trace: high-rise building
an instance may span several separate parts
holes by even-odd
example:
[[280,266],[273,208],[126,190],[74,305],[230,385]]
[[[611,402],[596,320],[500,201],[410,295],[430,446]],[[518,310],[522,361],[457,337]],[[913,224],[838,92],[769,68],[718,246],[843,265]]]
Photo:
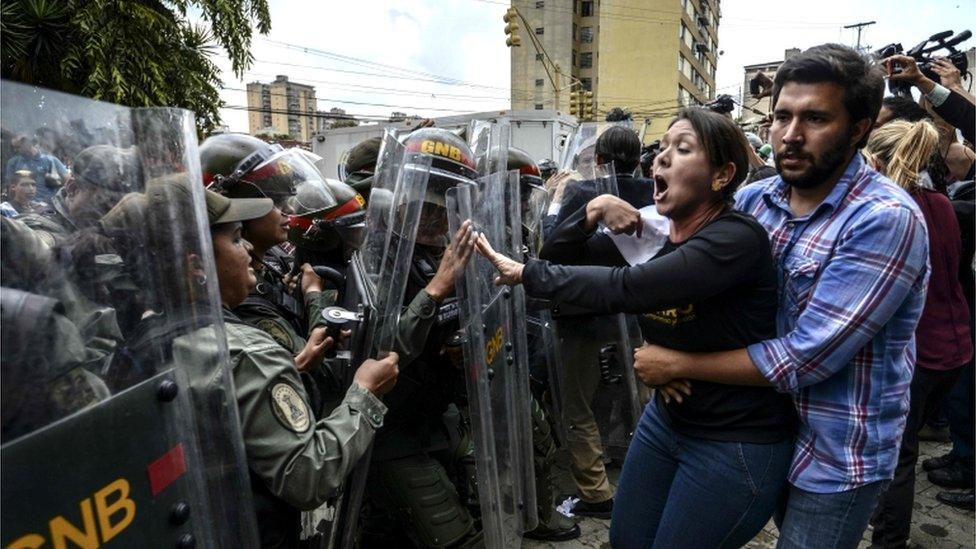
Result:
[[[522,46],[511,48],[511,97],[513,109],[553,109],[570,113],[570,92],[582,89],[593,93],[594,119],[600,121],[611,108],[620,107],[633,113],[635,120],[650,118],[653,122],[644,140],[652,140],[665,131],[667,123],[680,106],[704,103],[715,97],[715,71],[719,53],[717,40],[721,0],[616,0],[612,3],[596,0],[512,0],[512,4],[525,20],[519,20]],[[530,34],[539,39],[545,51],[536,51]],[[555,87],[560,88],[557,101]]]
[[247,100],[249,112],[249,130],[252,135],[260,132],[286,135],[297,141],[308,142],[318,127],[317,118],[315,90],[312,86],[289,81],[286,75],[278,75],[274,81],[267,84],[258,82],[248,83],[247,88]]

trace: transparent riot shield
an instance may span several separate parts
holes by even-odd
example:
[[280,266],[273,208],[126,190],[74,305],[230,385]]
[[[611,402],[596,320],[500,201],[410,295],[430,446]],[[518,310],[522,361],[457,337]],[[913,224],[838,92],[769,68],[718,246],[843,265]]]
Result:
[[258,540],[236,400],[230,374],[192,113],[164,108],[133,109],[4,81],[0,85],[0,107],[3,113],[2,162],[50,189],[54,197],[41,211],[1,219],[0,374],[0,449],[2,546],[148,546],[253,547]]
[[[465,333],[464,358],[467,377],[468,409],[475,446],[479,502],[486,545],[493,548],[517,546],[526,527],[525,511],[535,503],[526,501],[525,470],[532,470],[531,451],[531,431],[527,422],[517,416],[527,416],[520,376],[526,373],[518,366],[518,344],[512,312],[513,291],[493,285],[494,269],[488,261],[479,256],[471,259],[457,288],[461,325]],[[509,242],[505,229],[506,208],[505,201],[507,173],[497,172],[479,179],[476,184],[459,186],[447,192],[447,201],[451,231],[455,232],[463,220],[469,219],[492,242]]]
[[[360,350],[352,362],[357,365],[367,358],[380,358],[393,350],[421,213],[431,165],[430,156],[406,152],[393,133],[389,131],[384,137],[366,213],[367,232],[362,247],[352,256],[352,270],[363,307],[361,312],[364,318],[362,333],[352,337],[362,339],[353,347]],[[334,523],[328,547],[354,547],[358,532],[358,521],[367,479],[372,448],[361,459],[347,481],[335,506]],[[327,527],[320,523],[319,531]]]
[[[580,405],[568,399],[578,398],[579,392],[571,389],[577,385],[575,380],[568,378],[567,365],[563,360],[572,360],[579,364],[576,369],[591,367],[599,369],[601,383],[587,407],[591,410],[600,432],[605,453],[611,458],[619,460],[623,458],[644,404],[649,397],[646,388],[637,379],[632,367],[632,350],[641,344],[640,331],[635,319],[628,315],[596,315],[570,305],[559,305],[556,311],[555,325],[562,343],[571,338],[570,347],[585,354],[549,358],[549,380],[558,433],[572,445],[579,435],[567,409],[580,410]],[[618,195],[614,166],[610,163],[591,167],[591,178],[577,183],[567,183],[567,192],[579,198],[569,204],[578,203],[584,205],[590,199],[603,194]]]
[[[563,422],[557,419],[563,417],[560,407],[562,390],[559,385],[558,368],[561,363],[559,346],[549,302],[525,296],[527,353],[530,379],[543,389],[538,397],[547,403],[552,411],[549,415],[554,421],[556,435],[563,444],[567,440]],[[549,195],[544,189],[536,187],[527,188],[523,187],[520,190],[522,237],[521,251],[512,256],[523,262],[531,258],[538,258],[544,241],[543,225],[549,206]]]
[[618,122],[584,122],[577,127],[568,139],[559,164],[561,170],[574,171],[586,176],[591,173],[592,167],[596,165],[595,152],[596,142],[600,135],[609,128],[618,126],[633,130],[632,121],[620,121]]

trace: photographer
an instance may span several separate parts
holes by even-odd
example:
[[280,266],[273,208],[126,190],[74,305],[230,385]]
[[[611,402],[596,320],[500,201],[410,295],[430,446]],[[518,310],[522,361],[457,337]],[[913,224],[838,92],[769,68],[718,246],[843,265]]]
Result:
[[[955,127],[961,130],[964,138],[972,143],[976,137],[976,125],[974,121],[976,117],[976,105],[970,100],[958,92],[936,83],[921,72],[914,58],[903,55],[894,55],[885,59],[884,63],[888,71],[889,80],[907,82],[918,88],[925,98],[930,101],[935,112]],[[901,71],[895,72],[900,65]]]

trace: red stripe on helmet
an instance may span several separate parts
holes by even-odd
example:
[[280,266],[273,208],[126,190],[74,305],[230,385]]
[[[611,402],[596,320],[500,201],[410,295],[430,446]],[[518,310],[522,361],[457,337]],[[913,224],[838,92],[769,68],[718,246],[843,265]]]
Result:
[[[365,201],[361,195],[357,193],[353,198],[323,215],[320,219],[330,220],[338,218],[361,210],[365,203]],[[295,229],[307,230],[312,226],[314,219],[309,217],[289,215],[289,227]]]

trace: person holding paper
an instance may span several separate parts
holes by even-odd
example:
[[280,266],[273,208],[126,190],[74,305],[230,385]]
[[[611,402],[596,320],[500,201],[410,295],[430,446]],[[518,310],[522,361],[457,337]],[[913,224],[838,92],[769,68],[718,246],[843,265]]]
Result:
[[[488,257],[499,271],[496,284],[523,284],[528,295],[581,306],[600,312],[638,314],[645,341],[684,351],[714,351],[737,348],[775,336],[777,278],[767,233],[753,217],[733,209],[732,193],[748,174],[747,141],[739,128],[729,118],[697,108],[681,110],[662,139],[661,150],[654,163],[656,212],[670,219],[669,237],[652,259],[630,266],[608,233],[596,230],[599,223],[613,233],[643,235],[645,223],[638,210],[612,195],[597,196],[562,222],[548,240],[538,259],[522,264],[495,252],[483,237],[478,241],[479,252]],[[769,387],[725,385],[700,381],[674,380],[660,389],[646,408],[625,459],[612,516],[610,543],[616,548],[643,547],[739,547],[753,538],[771,517],[785,488],[797,419],[790,397]]]

